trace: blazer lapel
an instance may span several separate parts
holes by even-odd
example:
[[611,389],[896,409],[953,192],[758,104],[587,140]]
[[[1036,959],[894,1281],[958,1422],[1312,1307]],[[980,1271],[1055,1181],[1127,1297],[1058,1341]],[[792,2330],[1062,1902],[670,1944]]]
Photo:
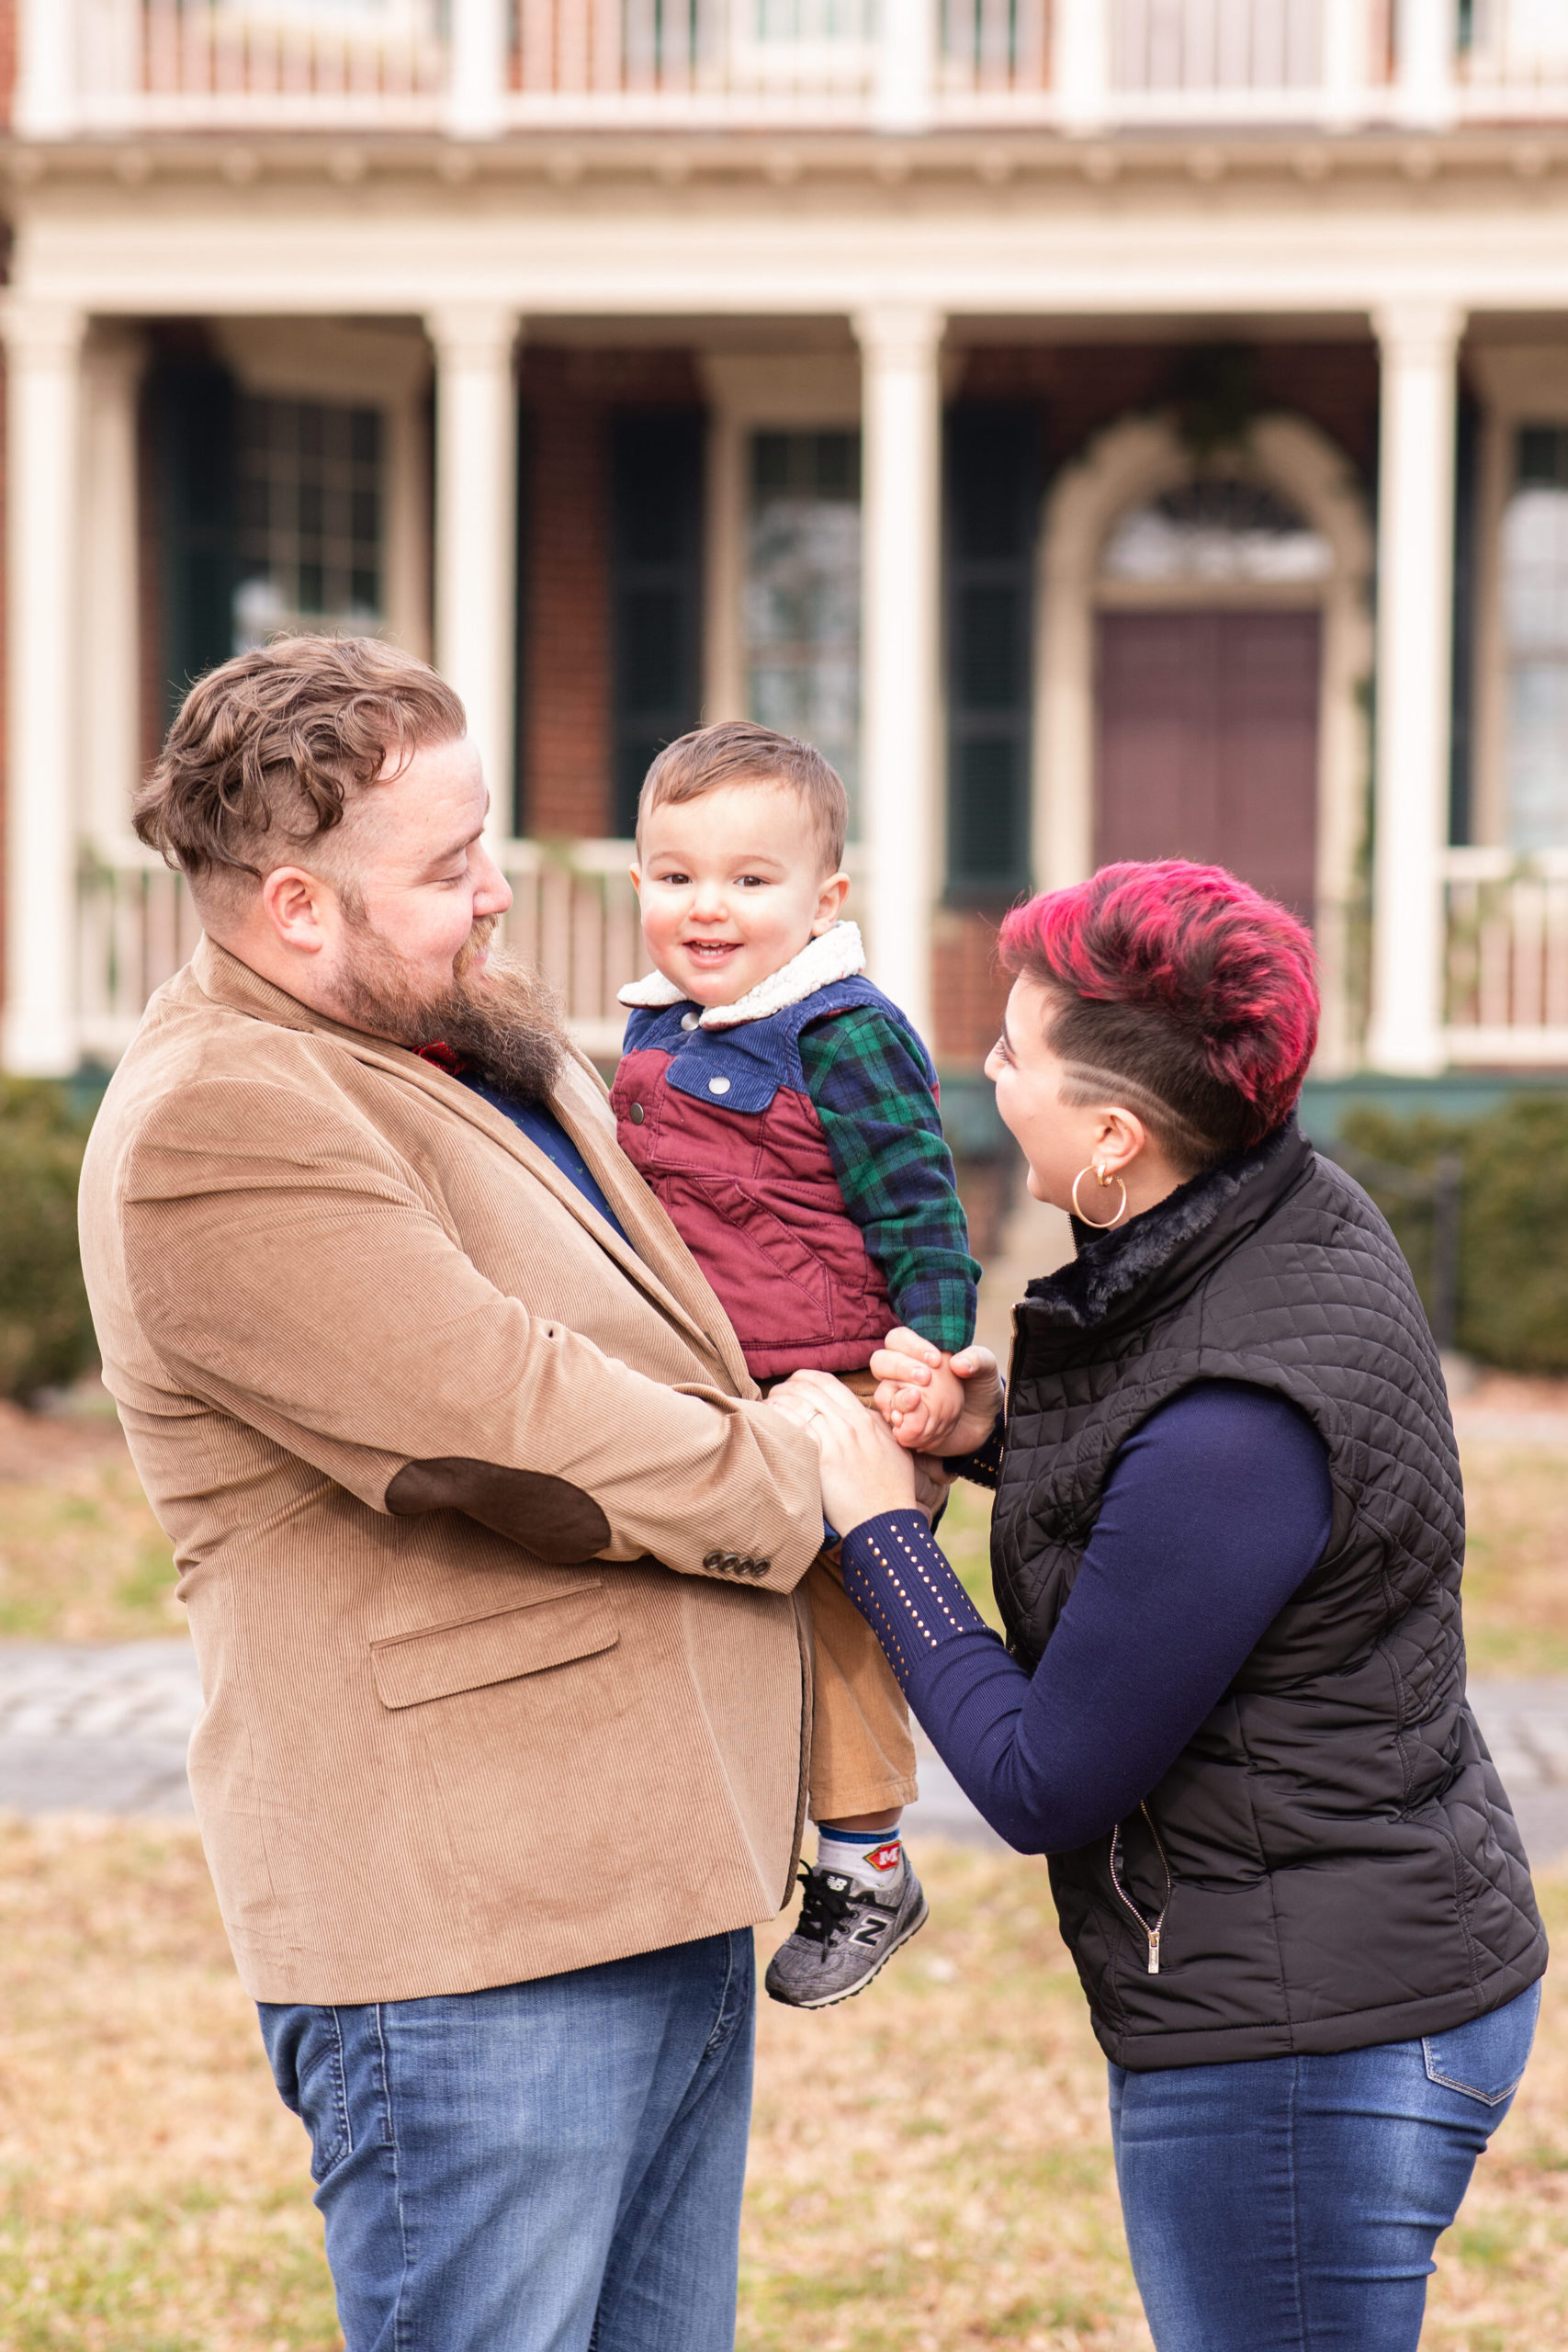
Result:
[[[192,958],[192,973],[204,993],[251,1016],[332,1039],[364,1063],[420,1090],[444,1109],[468,1121],[523,1164],[637,1285],[743,1391],[750,1384],[739,1351],[718,1311],[719,1331],[709,1330],[695,1294],[687,1301],[630,1239],[623,1239],[577,1187],[513,1121],[457,1079],[410,1050],[347,1029],[301,1004],[204,936]],[[625,1162],[614,1167],[602,1133],[570,1098],[590,1075],[597,1087],[597,1073],[572,1047],[574,1069],[549,1104],[570,1134],[630,1235],[645,1236],[651,1253],[678,1282],[684,1270],[670,1244],[673,1230],[656,1201]]]

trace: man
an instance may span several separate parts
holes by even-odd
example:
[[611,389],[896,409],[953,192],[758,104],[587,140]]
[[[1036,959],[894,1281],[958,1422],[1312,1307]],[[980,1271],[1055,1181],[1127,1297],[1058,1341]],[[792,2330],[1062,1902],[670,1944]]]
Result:
[[104,1363],[141,1478],[174,1545],[206,1691],[189,1765],[197,1815],[229,1934],[284,2098],[306,2121],[348,2352],[720,2352],[732,2342],[751,2049],[750,1926],[778,1911],[794,1872],[809,1715],[795,1591],[822,1536],[814,1445],[757,1396],[728,1325],[662,1211],[619,1153],[603,1084],[566,1040],[542,987],[488,945],[511,893],[483,844],[487,793],[457,697],[424,665],[374,641],[294,639],[228,662],[192,689],[137,809],[138,831],[186,873],[206,931],[192,964],[158,994],[105,1097],[83,1175],[83,1251]]

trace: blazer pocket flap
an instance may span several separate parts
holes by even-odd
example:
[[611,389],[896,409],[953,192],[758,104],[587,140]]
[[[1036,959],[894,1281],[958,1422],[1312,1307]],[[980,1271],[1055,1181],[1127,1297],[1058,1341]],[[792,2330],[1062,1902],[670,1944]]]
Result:
[[372,1643],[373,1676],[383,1705],[397,1709],[524,1677],[612,1647],[618,1642],[618,1623],[602,1587],[596,1586],[519,1608]]

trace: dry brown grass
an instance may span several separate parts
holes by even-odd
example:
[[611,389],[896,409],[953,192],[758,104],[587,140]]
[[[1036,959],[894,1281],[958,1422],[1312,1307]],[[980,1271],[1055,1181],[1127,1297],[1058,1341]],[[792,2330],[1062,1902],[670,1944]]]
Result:
[[180,1632],[186,1624],[185,1609],[175,1600],[171,1552],[136,1479],[118,1422],[110,1417],[68,1421],[39,1418],[0,1399],[0,1636],[64,1640],[116,1640]]
[[[933,1923],[872,1992],[851,2007],[809,2018],[764,2003],[744,2255],[740,2352],[935,2352],[991,2344],[1066,2352],[1149,2352],[1121,2239],[1104,2109],[1104,2076],[1037,1862],[922,1848]],[[194,1832],[180,1824],[0,1821],[0,2352],[329,2352],[339,2344],[299,2129],[275,2098],[250,2007],[236,1984]],[[0,1634],[104,1639],[178,1629],[168,1555],[112,1425],[62,1426],[0,1408]],[[1549,1984],[1540,2045],[1518,2103],[1443,2250],[1424,2343],[1435,2352],[1544,2352],[1568,2339],[1568,2007]],[[1488,1442],[1465,1448],[1472,1533],[1466,1602],[1472,1658],[1483,1672],[1568,1671],[1568,1458]],[[986,1498],[963,1487],[942,1532],[954,1563],[987,1606]],[[1559,1935],[1568,1935],[1568,1874],[1541,1890]]]
[[[764,2004],[744,2252],[740,2352],[955,2352],[983,2345],[1044,2352],[1149,2352],[1121,2239],[1104,2109],[1104,2073],[1054,1925],[1042,1866],[1022,1860],[927,1849],[921,1858],[935,1901],[932,1925],[868,1995],[851,2007],[811,2018]],[[275,2098],[249,2007],[235,1983],[194,1833],[181,1825],[0,1823],[0,1973],[6,2031],[0,2064],[0,2352],[332,2352],[338,2343],[301,2134]],[[1568,2005],[1549,1985],[1540,2047],[1518,2102],[1442,2255],[1426,2340],[1432,2352],[1543,2352],[1568,2338]],[[1568,1932],[1568,1878],[1543,1890],[1560,1934]]]

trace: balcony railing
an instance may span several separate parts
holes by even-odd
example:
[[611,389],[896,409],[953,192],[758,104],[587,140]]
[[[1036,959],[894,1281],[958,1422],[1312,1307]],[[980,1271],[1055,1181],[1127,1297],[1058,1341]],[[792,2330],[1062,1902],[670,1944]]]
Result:
[[[1527,860],[1504,848],[1456,848],[1445,853],[1445,1033],[1450,1060],[1470,1066],[1568,1067],[1568,850],[1542,852]],[[573,1036],[596,1059],[613,1059],[618,1052],[626,1018],[615,999],[621,986],[648,968],[627,868],[636,854],[632,842],[610,839],[556,845],[508,841],[501,852],[514,899],[502,933],[510,949],[542,970],[561,993]],[[200,929],[183,881],[133,842],[87,853],[81,869],[78,936],[79,1043],[84,1056],[111,1062],[125,1048],[152,992],[189,958]],[[1353,937],[1319,923],[1327,995],[1356,998],[1360,953]],[[1336,1013],[1323,1041],[1338,1067],[1358,1059],[1351,1028]]]
[[1527,859],[1507,848],[1451,848],[1446,854],[1445,1023],[1450,1059],[1474,1066],[1568,1066],[1568,851],[1542,851]]
[[1085,134],[1143,127],[1345,130],[1370,122],[1436,129],[1463,121],[1568,118],[1568,9],[1538,0],[20,0],[20,64],[13,128],[29,139],[194,130],[440,130],[465,139],[525,130],[854,128],[902,132],[1013,123]]

